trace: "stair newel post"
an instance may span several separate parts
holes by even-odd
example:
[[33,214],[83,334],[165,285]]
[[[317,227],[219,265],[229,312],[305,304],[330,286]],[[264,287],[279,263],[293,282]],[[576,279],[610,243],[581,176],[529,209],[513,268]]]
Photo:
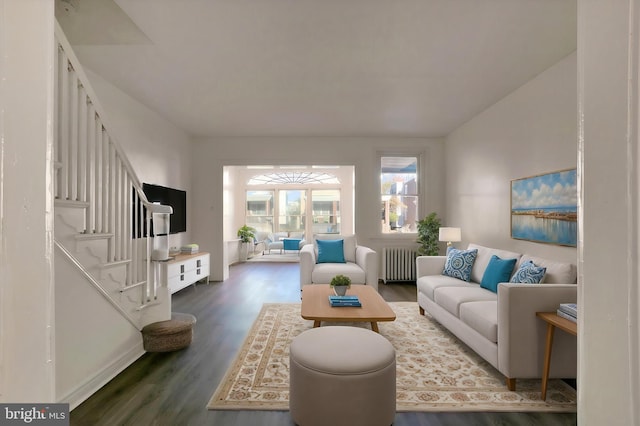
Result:
[[[153,233],[154,235],[152,259],[156,261],[165,261],[169,260],[169,245],[170,223],[170,215],[174,212],[171,206],[157,204],[153,204],[153,214],[152,214],[154,229]],[[158,284],[154,278],[153,295],[154,301],[157,297],[157,292]]]

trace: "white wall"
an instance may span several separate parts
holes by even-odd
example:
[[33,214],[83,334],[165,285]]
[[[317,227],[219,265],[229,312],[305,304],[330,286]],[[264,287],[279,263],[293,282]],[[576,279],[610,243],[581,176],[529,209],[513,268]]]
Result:
[[446,143],[446,225],[462,227],[462,242],[457,245],[464,248],[470,242],[577,263],[577,249],[510,239],[510,180],[575,167],[577,163],[576,145],[577,131],[576,54],[573,53],[523,86],[496,103],[450,134]]
[[130,323],[87,281],[78,268],[74,265],[60,252],[56,251],[55,259],[56,271],[56,352],[56,401],[70,403],[70,410],[74,408],[132,363],[144,353],[140,331]]
[[578,424],[583,425],[640,425],[640,293],[639,286],[640,266],[639,243],[640,239],[639,170],[639,79],[640,63],[638,55],[640,25],[639,20],[640,0],[599,2],[578,0],[578,76],[582,161],[578,172],[582,177],[583,220],[581,237],[582,249],[578,267],[581,283],[578,298],[581,313],[578,324],[579,336]]
[[53,2],[48,0],[0,0],[0,402],[54,402],[55,368],[53,323],[54,319],[53,238],[53,156],[53,93],[54,17]]
[[147,183],[171,187],[187,191],[187,232],[170,235],[169,246],[179,246],[190,243],[193,202],[193,195],[191,191],[191,147],[189,135],[155,112],[140,103],[90,70],[84,69],[101,105],[106,112],[106,125],[108,134],[115,138],[125,153],[141,183]]
[[373,248],[380,254],[385,245],[402,243],[413,244],[416,235],[384,236],[380,233],[380,210],[379,189],[380,183],[378,157],[379,152],[408,152],[422,154],[425,160],[425,182],[421,189],[422,214],[432,211],[444,212],[443,166],[443,139],[381,137],[377,138],[301,137],[276,138],[272,137],[242,138],[226,138],[198,139],[194,140],[193,159],[194,179],[192,183],[193,192],[196,196],[194,210],[195,214],[193,234],[198,236],[196,243],[212,254],[212,280],[222,280],[228,276],[228,269],[225,263],[223,219],[225,212],[223,198],[223,167],[234,165],[294,164],[299,165],[353,165],[355,169],[355,230],[359,244]]

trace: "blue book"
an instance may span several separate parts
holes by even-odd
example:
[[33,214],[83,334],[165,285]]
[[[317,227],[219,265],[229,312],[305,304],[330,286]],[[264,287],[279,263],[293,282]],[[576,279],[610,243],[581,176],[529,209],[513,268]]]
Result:
[[559,309],[557,311],[557,315],[560,317],[564,318],[573,322],[577,322],[577,318],[572,315],[565,312]]
[[577,317],[577,304],[573,303],[561,303],[558,310],[559,310],[574,317]]
[[356,301],[351,301],[353,302],[331,302],[331,307],[360,307],[362,306],[361,303]]
[[330,301],[348,301],[359,300],[359,299],[357,295],[350,295],[340,296],[330,295],[328,296]]

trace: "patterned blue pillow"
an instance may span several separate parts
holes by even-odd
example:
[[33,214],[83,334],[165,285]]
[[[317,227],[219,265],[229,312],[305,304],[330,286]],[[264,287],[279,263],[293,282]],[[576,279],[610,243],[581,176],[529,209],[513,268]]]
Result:
[[452,248],[447,252],[447,257],[442,275],[444,275],[460,279],[469,282],[472,268],[477,255],[478,249],[466,250],[460,250]]
[[546,267],[540,267],[536,265],[530,260],[521,264],[521,265],[513,276],[510,281],[512,283],[518,283],[537,284],[541,282],[546,272]]

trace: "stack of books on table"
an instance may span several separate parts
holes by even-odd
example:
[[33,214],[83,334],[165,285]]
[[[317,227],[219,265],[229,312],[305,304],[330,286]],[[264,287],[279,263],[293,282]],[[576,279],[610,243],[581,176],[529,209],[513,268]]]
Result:
[[341,296],[329,295],[329,302],[332,307],[360,307],[362,306],[357,295],[349,295]]
[[574,303],[561,303],[557,311],[557,315],[564,318],[577,323],[577,305]]
[[197,244],[187,244],[189,245],[182,246],[181,249],[181,253],[184,254],[195,254],[199,252],[199,245]]

